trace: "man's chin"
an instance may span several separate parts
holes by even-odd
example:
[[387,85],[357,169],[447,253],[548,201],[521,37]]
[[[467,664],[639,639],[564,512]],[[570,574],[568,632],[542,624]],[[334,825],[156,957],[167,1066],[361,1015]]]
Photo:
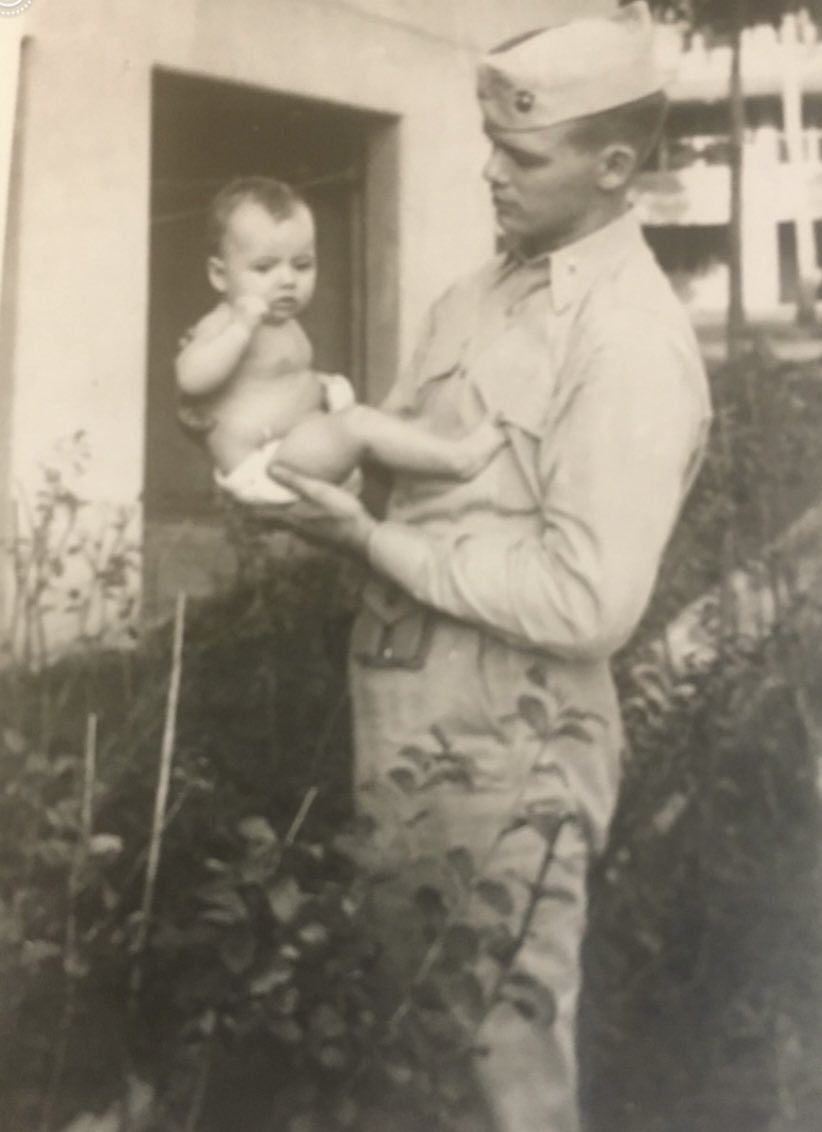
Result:
[[523,238],[516,226],[503,222],[497,216],[496,231],[497,246],[509,251],[515,251]]

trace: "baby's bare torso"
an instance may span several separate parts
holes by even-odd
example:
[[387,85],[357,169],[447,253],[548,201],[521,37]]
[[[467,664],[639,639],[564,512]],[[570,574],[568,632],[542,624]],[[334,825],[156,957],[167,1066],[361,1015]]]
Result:
[[208,435],[208,445],[221,471],[230,470],[249,454],[268,441],[285,436],[296,424],[324,406],[323,386],[312,368],[312,348],[304,332],[295,320],[280,325],[261,324],[233,376],[208,403],[208,410],[214,424]]

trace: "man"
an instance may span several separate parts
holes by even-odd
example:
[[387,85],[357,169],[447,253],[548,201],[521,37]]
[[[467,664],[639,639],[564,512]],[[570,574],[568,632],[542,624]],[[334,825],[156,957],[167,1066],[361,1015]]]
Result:
[[[645,3],[634,3],[612,18],[585,19],[524,36],[489,53],[479,67],[479,98],[491,151],[485,173],[508,253],[451,289],[432,309],[409,370],[392,392],[386,405],[442,432],[469,428],[489,414],[500,421],[509,443],[486,470],[466,485],[398,478],[383,522],[375,520],[349,494],[273,467],[270,472],[315,505],[295,526],[304,533],[342,545],[365,557],[374,570],[353,635],[351,669],[358,782],[386,815],[393,788],[388,776],[402,747],[430,749],[442,741],[471,760],[474,788],[447,781],[425,794],[429,815],[403,832],[429,847],[466,846],[479,861],[515,814],[568,813],[517,965],[551,990],[557,1013],[552,1024],[524,1018],[509,1005],[496,1008],[485,1027],[478,1076],[499,1132],[571,1132],[578,1128],[574,1035],[587,866],[606,836],[620,777],[621,728],[607,660],[630,636],[647,604],[664,547],[700,460],[710,413],[703,368],[686,318],[646,246],[628,202],[631,183],[661,127],[665,100],[652,52],[652,26]],[[547,844],[535,822],[502,840],[488,863],[499,876],[535,880]],[[540,739],[515,708],[528,689],[541,700],[548,723]]]

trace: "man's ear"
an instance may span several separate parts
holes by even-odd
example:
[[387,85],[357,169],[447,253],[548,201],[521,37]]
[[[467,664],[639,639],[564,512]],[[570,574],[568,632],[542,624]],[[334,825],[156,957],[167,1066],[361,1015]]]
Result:
[[226,289],[226,274],[225,265],[222,259],[217,256],[210,256],[207,262],[207,272],[209,281],[214,289],[220,293],[224,293]]
[[610,192],[619,191],[628,185],[638,169],[638,154],[631,145],[620,143],[615,143],[608,146],[602,151],[599,164],[598,184],[601,190]]

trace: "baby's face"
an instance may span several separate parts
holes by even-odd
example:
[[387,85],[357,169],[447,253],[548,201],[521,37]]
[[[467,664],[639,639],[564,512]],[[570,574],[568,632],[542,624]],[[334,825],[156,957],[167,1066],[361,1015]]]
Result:
[[291,217],[277,219],[257,203],[248,201],[239,205],[229,217],[222,243],[221,255],[209,260],[209,276],[213,285],[232,303],[242,296],[257,295],[267,301],[269,312],[266,321],[275,325],[284,323],[304,310],[313,296],[316,280],[315,230],[312,216],[306,208],[300,206]]

